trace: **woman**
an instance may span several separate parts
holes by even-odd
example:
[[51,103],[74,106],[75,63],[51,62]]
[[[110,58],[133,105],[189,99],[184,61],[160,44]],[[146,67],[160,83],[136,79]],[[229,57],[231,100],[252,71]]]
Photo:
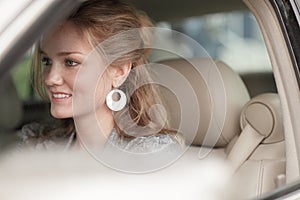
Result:
[[[74,125],[74,110],[72,106],[74,99],[74,87],[78,73],[89,55],[99,44],[116,35],[131,30],[152,26],[151,22],[146,15],[126,4],[113,0],[88,0],[81,5],[69,18],[52,33],[45,36],[39,43],[36,48],[34,65],[32,70],[34,85],[40,95],[51,102],[51,113],[53,117],[60,119],[60,124],[54,125],[29,124],[22,129],[22,136],[25,143],[37,148],[56,149],[58,143],[67,149],[82,147],[79,138],[79,131]],[[158,111],[154,115],[148,113],[153,104],[160,104],[160,99],[154,84],[147,84],[137,88],[137,84],[141,81],[150,83],[151,79],[146,69],[143,65],[147,64],[148,49],[138,48],[128,53],[119,56],[105,69],[96,88],[96,116],[105,139],[104,143],[126,150],[134,152],[149,152],[170,146],[178,150],[183,142],[175,131],[169,129],[162,112]],[[128,38],[124,37],[120,40],[113,40],[108,42],[109,50],[105,52],[111,55],[128,45],[142,46],[151,40],[151,31],[140,31],[139,36],[127,34]],[[131,123],[121,123],[130,116]],[[111,102],[121,102],[122,106]],[[140,130],[158,130],[144,132]],[[148,129],[144,129],[140,127],[151,127]],[[153,115],[156,119],[153,124]],[[136,88],[133,92],[132,88]]]

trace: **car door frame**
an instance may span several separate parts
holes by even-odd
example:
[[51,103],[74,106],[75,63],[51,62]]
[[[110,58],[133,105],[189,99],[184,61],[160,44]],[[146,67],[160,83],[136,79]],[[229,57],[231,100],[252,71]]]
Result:
[[42,35],[50,30],[68,15],[77,7],[82,0],[37,0],[35,1],[29,1],[20,12],[15,14],[16,17],[9,22],[7,26],[0,30],[0,78],[6,74],[22,57],[25,53]]
[[299,73],[300,59],[300,43],[299,8],[295,0],[245,0],[246,4],[256,18],[262,31],[266,44],[271,62],[276,83],[282,106],[283,115],[284,131],[286,147],[286,185],[263,196],[262,199],[270,199],[288,197],[285,195],[299,195],[300,186],[299,181],[300,151],[300,125],[298,121],[300,117],[300,77]]

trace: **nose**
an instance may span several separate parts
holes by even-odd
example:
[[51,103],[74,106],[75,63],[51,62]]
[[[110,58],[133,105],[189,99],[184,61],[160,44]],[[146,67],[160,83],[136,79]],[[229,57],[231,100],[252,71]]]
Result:
[[45,69],[44,74],[44,82],[46,86],[50,86],[61,85],[63,84],[63,75],[61,69],[61,67],[57,65],[52,64],[52,66],[49,66],[49,69]]

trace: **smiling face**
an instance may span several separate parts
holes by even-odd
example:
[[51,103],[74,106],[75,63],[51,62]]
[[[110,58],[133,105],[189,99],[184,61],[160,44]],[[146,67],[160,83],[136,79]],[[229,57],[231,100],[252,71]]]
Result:
[[[89,58],[89,56],[93,49],[86,38],[72,22],[67,22],[62,25],[54,32],[46,37],[41,44],[41,60],[44,67],[43,74],[43,82],[51,103],[51,113],[54,118],[70,118],[74,116],[72,105],[74,93],[74,85],[76,81],[77,74],[82,66],[84,65],[84,61]],[[105,104],[105,98],[112,88],[112,87],[116,87],[124,82],[130,71],[131,63],[129,62],[117,67],[108,67],[102,75],[96,87],[95,100],[96,105],[95,106],[98,117],[104,119],[104,116],[111,115],[111,112]],[[81,92],[84,91],[93,86],[93,85],[81,86]],[[83,102],[84,105],[87,102]],[[101,67],[105,66],[96,66]]]
[[85,58],[92,49],[88,42],[74,25],[67,21],[65,24],[59,27],[56,31],[45,38],[41,45],[41,59],[44,66],[43,80],[47,92],[51,102],[51,115],[57,118],[69,118],[73,116],[72,107],[73,88],[76,76]]
[[[131,62],[118,63],[118,66],[110,66],[106,67],[104,63],[96,61],[92,63],[88,62],[91,58],[92,52],[94,52],[92,47],[88,41],[86,36],[80,32],[80,29],[71,22],[66,22],[57,29],[53,33],[48,35],[41,43],[40,48],[41,59],[43,67],[42,81],[51,103],[51,115],[56,118],[60,119],[77,117],[77,123],[80,116],[81,122],[81,127],[84,127],[85,132],[93,133],[97,131],[99,126],[103,133],[108,137],[114,126],[114,121],[112,111],[106,105],[105,100],[107,95],[111,89],[120,85],[126,80],[131,68]],[[96,112],[97,121],[94,121],[95,125],[91,127],[90,120],[94,118]],[[92,67],[97,67],[92,69],[92,76],[84,70]],[[98,82],[90,82],[95,75]],[[84,75],[83,82],[77,75]],[[90,93],[90,88],[95,88],[92,92],[93,94]],[[92,131],[86,131],[90,126]],[[98,69],[104,73],[97,73]],[[94,138],[92,133],[88,137]],[[76,90],[74,86],[76,83]],[[73,102],[75,106],[73,107]]]

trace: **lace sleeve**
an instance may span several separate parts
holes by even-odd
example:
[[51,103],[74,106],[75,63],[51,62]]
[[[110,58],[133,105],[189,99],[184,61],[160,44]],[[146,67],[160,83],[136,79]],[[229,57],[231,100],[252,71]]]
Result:
[[169,152],[173,153],[177,153],[181,152],[183,148],[182,147],[177,140],[170,135],[168,134],[163,134],[148,136],[139,137],[132,139],[127,138],[123,138],[121,139],[118,135],[118,134],[113,132],[110,137],[108,144],[109,142],[108,148],[110,148],[113,146],[120,148],[123,150],[131,152],[140,153],[138,152],[146,153],[159,151],[166,148]]
[[130,151],[133,152],[154,152],[159,151],[166,148],[170,152],[171,152],[175,153],[180,151],[180,147],[178,143],[169,135],[155,135],[157,136],[139,137],[132,140],[125,146],[124,150]]
[[20,150],[21,149],[23,148],[38,149],[45,149],[43,138],[44,126],[43,126],[40,124],[35,122],[23,126],[19,135],[21,141],[18,146]]
[[24,143],[27,143],[32,142],[32,139],[37,139],[41,137],[43,132],[44,128],[41,124],[37,123],[34,122],[34,123],[27,124],[22,127],[21,134],[19,134],[20,137]]
[[52,137],[54,138],[50,138],[46,137],[45,132],[45,126],[41,124],[37,123],[33,123],[23,126],[23,127],[19,136],[21,140],[20,144],[18,145],[19,149],[26,148],[32,149],[35,150],[60,150],[69,148],[71,143],[72,142],[74,138],[74,134],[71,135],[66,142],[62,141],[58,138]]

